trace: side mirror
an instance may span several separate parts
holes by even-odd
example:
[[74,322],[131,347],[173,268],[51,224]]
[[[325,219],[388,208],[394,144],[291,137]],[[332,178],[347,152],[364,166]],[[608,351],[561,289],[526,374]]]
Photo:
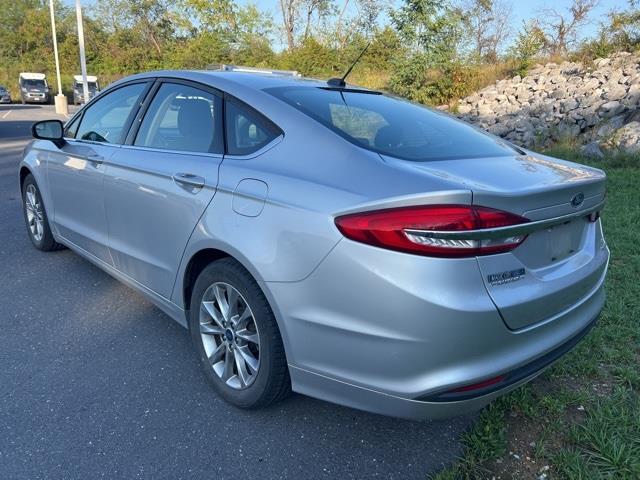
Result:
[[52,141],[59,149],[65,144],[63,137],[63,123],[59,120],[45,120],[33,124],[32,129],[32,134],[34,138]]

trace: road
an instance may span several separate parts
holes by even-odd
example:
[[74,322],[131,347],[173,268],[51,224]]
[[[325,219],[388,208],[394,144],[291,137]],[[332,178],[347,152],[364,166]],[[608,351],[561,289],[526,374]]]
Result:
[[56,117],[51,107],[0,106],[0,341],[0,479],[15,479],[180,478],[211,479],[347,478],[424,479],[461,453],[459,437],[473,419],[469,417],[437,422],[411,422],[364,413],[298,395],[266,410],[242,412],[218,399],[207,384],[194,355],[187,332],[142,297],[68,250],[46,254],[31,247],[24,225],[17,182],[17,164],[34,120]]

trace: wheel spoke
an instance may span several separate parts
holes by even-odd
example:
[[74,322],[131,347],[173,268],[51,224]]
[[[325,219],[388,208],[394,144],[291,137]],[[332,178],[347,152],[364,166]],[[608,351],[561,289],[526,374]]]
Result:
[[200,324],[200,331],[202,334],[211,335],[223,335],[224,333],[224,329],[217,325],[211,324]]
[[215,285],[214,291],[217,303],[221,313],[225,321],[229,321],[229,306],[227,302],[226,296],[225,294],[227,290],[226,288],[219,285]]
[[232,353],[230,349],[226,348],[224,363],[224,369],[222,375],[222,380],[226,382],[233,376],[233,367],[234,361]]
[[237,311],[238,307],[237,308],[238,300],[239,296],[237,290],[233,288],[226,289],[227,297],[227,305],[228,309],[226,318],[229,320],[234,316],[237,315]]
[[245,304],[245,308],[242,314],[233,320],[234,325],[236,329],[243,329],[246,325],[248,321],[248,320],[252,318],[251,309],[247,306]]
[[255,332],[250,331],[246,329],[243,329],[236,332],[236,336],[248,342],[259,344],[259,337],[257,333]]
[[238,347],[237,350],[249,368],[253,373],[257,372],[259,365],[259,360],[255,358],[251,352],[248,347],[244,346],[242,347]]
[[242,385],[245,386],[249,384],[250,379],[250,375],[247,369],[247,365],[244,358],[238,349],[233,350],[237,370],[238,372],[238,376]]
[[29,205],[33,208],[35,208],[36,203],[35,196],[34,192],[32,190],[28,190],[27,193],[27,198]]
[[213,301],[203,301],[202,304],[206,312],[216,323],[221,329],[224,329],[223,320],[223,315],[217,309]]
[[223,355],[226,350],[226,346],[222,341],[208,358],[209,361],[211,365],[215,365],[217,363],[221,360]]

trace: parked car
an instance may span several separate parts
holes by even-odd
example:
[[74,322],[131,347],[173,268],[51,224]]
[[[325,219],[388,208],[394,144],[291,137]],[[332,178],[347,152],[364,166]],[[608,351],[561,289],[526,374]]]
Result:
[[[74,75],[73,92],[73,101],[75,105],[78,105],[85,102],[84,98],[83,79],[82,75]],[[96,76],[87,76],[88,92],[89,93],[87,101],[93,98],[99,91],[99,87],[98,80]]]
[[50,91],[45,74],[39,73],[23,72],[19,74],[19,85],[22,103],[50,103]]
[[264,406],[284,397],[290,390],[372,412],[417,419],[457,415],[478,408],[531,379],[577,344],[593,325],[606,299],[603,287],[609,256],[599,217],[605,200],[605,175],[601,170],[520,149],[440,112],[377,92],[347,85],[293,77],[232,72],[161,71],[135,75],[114,83],[81,109],[65,126],[55,119],[34,124],[35,141],[26,149],[18,170],[26,223],[34,247],[52,251],[65,245],[146,296],[190,332],[201,365],[216,392],[232,404],[246,408]]
[[9,103],[9,105],[12,101],[10,94],[8,90],[5,86],[1,85],[0,86],[0,103],[4,104]]

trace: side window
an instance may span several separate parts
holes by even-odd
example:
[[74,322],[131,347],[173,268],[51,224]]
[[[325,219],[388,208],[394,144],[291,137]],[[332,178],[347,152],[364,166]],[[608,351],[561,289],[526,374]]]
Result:
[[71,122],[66,125],[65,126],[64,133],[64,137],[69,138],[75,138],[82,115],[80,114],[75,117]]
[[281,132],[275,125],[261,115],[233,100],[227,100],[225,111],[226,127],[227,149],[228,153],[232,155],[248,155],[258,150],[279,136]]
[[85,111],[76,134],[75,138],[80,139],[107,143],[118,144],[123,142],[127,132],[125,130],[129,122],[130,116],[135,113],[139,104],[139,100],[146,87],[147,83],[139,83],[122,87],[108,94],[92,105]]
[[223,153],[221,118],[221,98],[215,95],[190,86],[174,83],[163,83],[155,95],[137,133],[134,145],[161,149],[181,151]]

